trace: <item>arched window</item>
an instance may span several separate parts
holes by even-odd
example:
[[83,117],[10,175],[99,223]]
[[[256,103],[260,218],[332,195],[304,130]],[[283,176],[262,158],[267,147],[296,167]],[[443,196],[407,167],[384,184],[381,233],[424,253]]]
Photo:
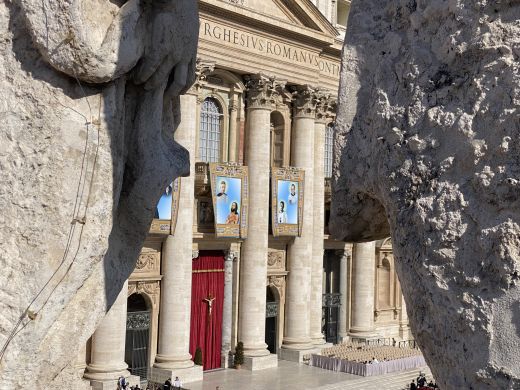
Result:
[[218,101],[214,98],[208,97],[203,102],[201,107],[199,141],[199,156],[201,161],[208,162],[220,162],[220,144],[222,125],[222,118],[223,116],[222,109]]
[[333,149],[333,125],[331,122],[325,129],[325,139],[324,162],[324,167],[325,171],[324,173],[326,178],[330,178],[332,175],[332,171]]

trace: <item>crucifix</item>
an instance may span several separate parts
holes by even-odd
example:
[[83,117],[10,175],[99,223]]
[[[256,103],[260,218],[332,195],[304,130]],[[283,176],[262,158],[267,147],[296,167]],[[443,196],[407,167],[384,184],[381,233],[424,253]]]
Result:
[[208,297],[204,299],[208,304],[209,317],[211,317],[212,311],[212,307],[214,299],[215,301],[215,296],[214,298],[210,292],[208,296]]

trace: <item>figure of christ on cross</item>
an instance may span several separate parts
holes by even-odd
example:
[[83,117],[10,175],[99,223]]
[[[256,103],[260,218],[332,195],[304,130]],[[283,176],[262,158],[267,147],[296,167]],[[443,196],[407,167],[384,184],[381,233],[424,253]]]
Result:
[[204,299],[208,304],[209,317],[211,317],[212,311],[212,307],[214,299],[215,301],[215,296],[214,298],[210,292],[208,296],[208,297]]

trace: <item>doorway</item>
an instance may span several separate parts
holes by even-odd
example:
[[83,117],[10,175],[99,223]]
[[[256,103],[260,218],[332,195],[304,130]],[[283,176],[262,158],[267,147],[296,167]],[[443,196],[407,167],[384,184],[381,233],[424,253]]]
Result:
[[273,292],[271,287],[268,286],[266,289],[266,312],[265,335],[265,342],[267,345],[267,347],[271,354],[277,354],[277,332],[278,310],[278,303]]
[[150,344],[150,334],[151,312],[144,298],[141,294],[134,293],[128,297],[127,306],[126,338],[125,347],[125,361],[128,365],[131,374],[139,376],[143,379],[147,379]]

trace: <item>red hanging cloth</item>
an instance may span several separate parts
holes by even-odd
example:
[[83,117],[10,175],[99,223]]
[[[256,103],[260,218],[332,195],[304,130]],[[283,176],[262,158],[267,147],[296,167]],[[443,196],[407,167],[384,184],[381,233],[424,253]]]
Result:
[[224,257],[222,251],[199,251],[199,257],[193,260],[192,267],[192,289],[191,312],[190,345],[190,353],[194,358],[197,347],[201,347],[203,359],[203,370],[221,368],[222,319],[223,311],[224,289]]

